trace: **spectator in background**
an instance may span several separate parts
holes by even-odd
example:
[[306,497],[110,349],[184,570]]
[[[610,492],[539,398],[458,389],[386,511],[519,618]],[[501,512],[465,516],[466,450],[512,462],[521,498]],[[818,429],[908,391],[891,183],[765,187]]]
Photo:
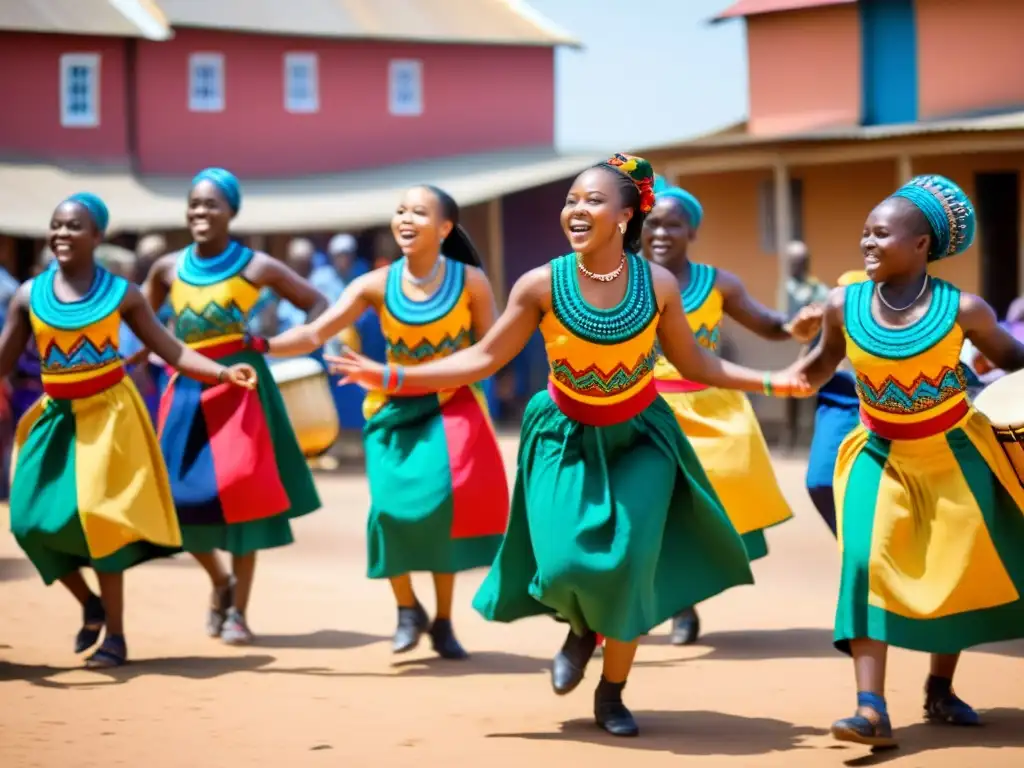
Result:
[[[828,299],[829,287],[810,274],[810,253],[806,244],[800,241],[792,241],[786,249],[786,259],[789,275],[786,285],[787,301],[787,317],[791,319],[807,306],[824,302]],[[786,398],[786,425],[784,439],[786,448],[791,451],[795,449],[799,438],[800,414],[804,406],[799,398]],[[801,351],[803,355],[817,343],[816,338]]]
[[141,284],[145,279],[155,261],[168,252],[167,240],[160,234],[148,234],[139,239],[135,251],[136,260],[133,277],[128,277],[134,281]]
[[311,284],[327,297],[332,304],[338,300],[345,286],[354,276],[353,271],[357,255],[357,241],[351,234],[337,234],[330,241],[327,248],[329,260],[319,266],[314,267],[310,280]]
[[[315,245],[307,238],[293,238],[289,243],[286,258],[287,265],[305,280],[310,280],[312,275],[314,259],[316,252]],[[306,311],[296,307],[286,300],[280,299],[277,304],[276,315],[277,319],[277,332],[279,333],[306,322]]]

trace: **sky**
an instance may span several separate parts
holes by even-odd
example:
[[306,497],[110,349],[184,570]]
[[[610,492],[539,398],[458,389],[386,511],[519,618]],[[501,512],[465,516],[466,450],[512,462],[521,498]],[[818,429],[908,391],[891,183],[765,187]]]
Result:
[[628,151],[688,138],[743,120],[746,114],[747,74],[744,24],[740,19],[712,25],[707,21],[735,0],[525,0],[532,7],[584,44],[584,50],[559,49],[556,53],[556,144],[562,152]]

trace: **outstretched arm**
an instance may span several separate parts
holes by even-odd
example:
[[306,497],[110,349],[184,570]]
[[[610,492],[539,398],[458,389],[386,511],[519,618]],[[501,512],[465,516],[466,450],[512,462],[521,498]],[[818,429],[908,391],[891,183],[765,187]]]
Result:
[[[150,349],[166,362],[192,378],[205,381],[222,381],[229,380],[237,384],[250,385],[234,374],[236,367],[228,368],[185,346],[160,324],[153,310],[138,288],[133,285],[128,288],[121,307],[122,317],[146,347]],[[255,373],[251,374],[251,385],[255,385]],[[245,370],[248,366],[238,368]]]
[[12,298],[9,305],[7,315],[0,337],[0,380],[6,379],[14,369],[20,356],[25,349],[32,335],[32,331],[28,313],[28,297],[31,283],[27,282],[19,287]]
[[830,380],[846,356],[846,343],[843,325],[845,298],[845,287],[840,287],[832,290],[825,305],[822,327],[822,338],[809,354],[799,360],[792,368],[793,372],[802,373],[811,387],[816,390]]
[[711,386],[753,392],[776,392],[781,395],[796,394],[810,394],[800,382],[794,381],[788,373],[774,373],[754,370],[727,362],[709,353],[698,345],[689,326],[681,302],[675,278],[665,270],[652,266],[656,289],[659,297],[665,297],[658,328],[659,343],[667,359],[686,379]]
[[[449,389],[478,382],[496,373],[523,349],[540,323],[544,298],[550,282],[550,268],[545,265],[529,272],[517,281],[511,291],[506,309],[479,342],[445,358],[402,369],[401,384],[412,388],[430,390]],[[348,380],[374,388],[381,387],[385,367],[351,351],[338,358],[327,358],[334,371],[343,375]],[[384,382],[386,388],[397,384],[399,377],[395,374],[389,376],[390,382]]]
[[291,328],[269,339],[269,354],[282,357],[305,355],[317,350],[332,337],[356,321],[371,304],[373,295],[381,293],[377,284],[381,283],[382,275],[378,270],[363,275],[348,284],[337,301],[324,312],[305,324]]
[[329,304],[327,298],[296,272],[285,264],[264,253],[257,253],[246,271],[260,287],[270,288],[274,293],[307,313],[307,322],[315,319],[325,311]]
[[1019,342],[998,323],[994,310],[983,299],[971,294],[961,294],[958,321],[966,336],[981,354],[997,368],[1010,372],[1024,368],[1024,346]]
[[716,286],[723,297],[723,311],[744,327],[765,339],[781,341],[792,338],[787,324],[787,319],[783,314],[770,310],[752,297],[738,278],[725,270],[718,270]]

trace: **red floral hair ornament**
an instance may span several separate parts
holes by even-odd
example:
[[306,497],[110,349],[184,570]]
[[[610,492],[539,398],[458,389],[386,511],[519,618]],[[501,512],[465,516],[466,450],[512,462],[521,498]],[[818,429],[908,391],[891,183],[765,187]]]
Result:
[[621,153],[617,153],[604,164],[628,176],[640,193],[640,209],[645,214],[649,213],[653,208],[655,201],[654,183],[655,175],[652,167],[648,161],[641,157]]

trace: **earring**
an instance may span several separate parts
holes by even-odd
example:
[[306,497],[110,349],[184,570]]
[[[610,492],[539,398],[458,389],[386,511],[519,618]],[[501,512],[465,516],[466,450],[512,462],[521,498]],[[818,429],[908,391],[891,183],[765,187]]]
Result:
[[618,226],[620,233],[624,235],[628,226],[624,223],[620,222]]

